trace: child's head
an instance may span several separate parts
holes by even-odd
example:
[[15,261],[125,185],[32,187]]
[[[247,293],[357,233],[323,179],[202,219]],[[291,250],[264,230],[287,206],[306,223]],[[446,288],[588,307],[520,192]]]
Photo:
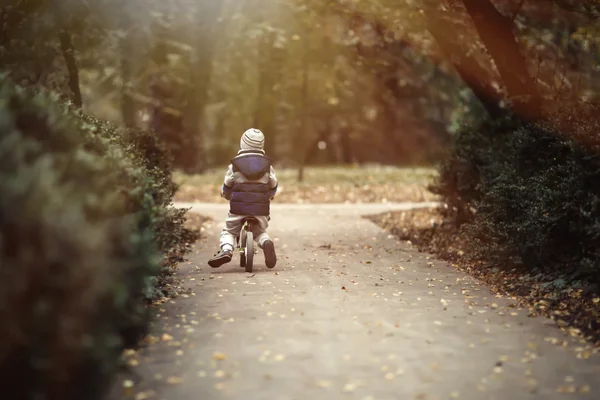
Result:
[[264,150],[264,145],[265,139],[264,135],[260,130],[251,128],[245,131],[241,138],[240,142],[240,146],[241,150],[251,150],[260,151]]

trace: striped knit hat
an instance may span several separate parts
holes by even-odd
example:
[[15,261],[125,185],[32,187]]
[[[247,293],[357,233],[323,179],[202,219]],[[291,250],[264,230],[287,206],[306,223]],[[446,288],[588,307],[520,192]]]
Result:
[[256,129],[249,129],[245,131],[241,138],[240,145],[241,150],[253,150],[262,151],[264,148],[264,143],[265,139],[264,135],[260,130]]

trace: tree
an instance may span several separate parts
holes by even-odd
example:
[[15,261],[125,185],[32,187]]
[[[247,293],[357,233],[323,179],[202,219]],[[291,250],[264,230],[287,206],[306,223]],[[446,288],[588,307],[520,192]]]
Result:
[[180,162],[185,169],[197,172],[202,171],[206,166],[206,158],[204,144],[204,114],[208,99],[209,88],[213,67],[213,58],[216,45],[215,41],[216,29],[219,19],[223,2],[219,0],[208,0],[196,3],[195,14],[195,22],[197,29],[195,33],[195,41],[191,57],[190,74],[190,80],[187,103],[184,116],[186,136],[194,138],[195,147],[193,151],[187,151]]
[[311,65],[310,56],[310,45],[306,36],[302,39],[304,53],[302,60],[302,79],[301,102],[301,119],[295,135],[295,143],[296,159],[298,163],[298,168],[297,181],[301,183],[304,179],[305,156],[306,148],[304,144],[307,138],[308,113],[309,111],[309,78]]
[[132,54],[133,50],[132,31],[133,20],[130,13],[125,12],[120,16],[119,37],[119,51],[121,79],[122,81],[120,93],[122,121],[125,126],[133,128],[137,126],[137,121],[134,101],[131,93],[133,76],[132,65]]
[[445,57],[449,61],[463,81],[471,90],[484,107],[490,116],[497,117],[504,113],[499,104],[498,97],[500,96],[491,84],[492,80],[489,73],[480,64],[473,54],[472,54],[459,39],[468,36],[467,32],[458,33],[461,29],[458,23],[454,22],[449,10],[443,11],[431,7],[426,14],[427,27]]
[[68,85],[73,103],[77,108],[81,108],[83,104],[79,80],[79,71],[75,55],[75,51],[71,35],[67,29],[62,29],[59,34],[60,45],[63,55],[68,73]]
[[267,139],[265,145],[265,150],[275,161],[277,158],[277,129],[275,125],[279,89],[278,89],[283,71],[284,52],[277,44],[277,39],[278,33],[273,29],[266,29],[259,41],[258,74],[259,78],[258,87],[258,92],[256,100],[253,125],[266,133]]
[[522,54],[513,34],[513,20],[501,14],[489,0],[462,0],[465,7],[471,18],[480,37],[493,60],[506,88],[508,95],[516,112],[526,117],[535,119],[540,117],[542,98],[528,70],[526,61]]

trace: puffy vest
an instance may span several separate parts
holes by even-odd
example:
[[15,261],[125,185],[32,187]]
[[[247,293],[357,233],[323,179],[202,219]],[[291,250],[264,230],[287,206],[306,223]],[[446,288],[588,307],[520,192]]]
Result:
[[249,181],[239,183],[235,181],[232,191],[232,195],[230,201],[230,213],[238,215],[263,216],[268,216],[270,213],[270,194],[269,179],[264,179],[266,174],[270,174],[271,164],[271,160],[261,153],[245,153],[237,156],[231,162],[234,174],[240,173]]

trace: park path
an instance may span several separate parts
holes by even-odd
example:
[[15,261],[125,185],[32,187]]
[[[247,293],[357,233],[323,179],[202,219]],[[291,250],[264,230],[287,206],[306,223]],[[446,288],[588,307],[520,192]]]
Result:
[[368,205],[296,205],[274,204],[270,232],[278,248],[279,262],[273,271],[264,267],[262,254],[256,258],[256,273],[246,274],[235,262],[214,271],[205,263],[217,248],[219,230],[228,210],[225,204],[197,204],[191,209],[215,219],[197,249],[179,269],[183,284],[190,292],[159,307],[153,331],[157,341],[136,354],[133,380],[137,398],[173,400],[258,399],[361,399],[600,399],[600,359],[596,356],[588,357],[581,344],[563,334],[549,319],[527,317],[527,310],[519,309],[507,299],[494,296],[482,283],[396,240],[360,215],[414,207],[406,204]]

